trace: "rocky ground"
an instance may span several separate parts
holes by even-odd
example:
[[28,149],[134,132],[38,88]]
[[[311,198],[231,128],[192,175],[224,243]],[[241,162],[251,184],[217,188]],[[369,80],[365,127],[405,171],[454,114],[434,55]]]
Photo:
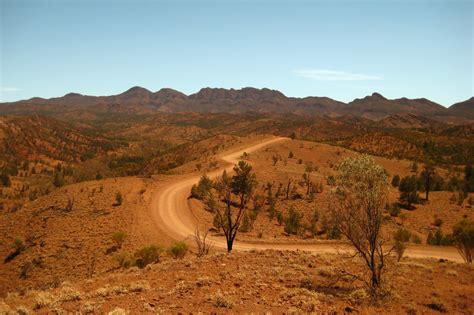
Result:
[[369,314],[391,313],[400,314],[435,314],[441,312],[456,314],[472,314],[474,303],[470,296],[474,295],[474,272],[471,266],[440,261],[404,259],[397,264],[393,259],[389,261],[384,278],[384,295],[375,301],[367,295],[362,282],[354,280],[348,273],[357,272],[362,266],[360,261],[337,255],[314,255],[298,251],[286,252],[269,250],[260,252],[215,253],[199,258],[190,253],[182,259],[176,260],[165,255],[160,262],[141,269],[134,267],[124,270],[118,270],[83,281],[58,283],[55,287],[42,291],[26,290],[8,294],[0,303],[0,313],[5,314],[20,312],[44,314],[55,313],[62,314],[79,310],[81,314],[94,313],[127,314],[143,313],[147,314],[200,312],[209,313],[261,313],[265,312],[284,313],[314,312],[328,314],[341,314],[346,313]]

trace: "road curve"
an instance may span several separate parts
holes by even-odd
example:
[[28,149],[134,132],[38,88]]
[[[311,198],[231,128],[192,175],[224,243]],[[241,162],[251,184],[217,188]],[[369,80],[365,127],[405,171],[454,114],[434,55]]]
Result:
[[[155,192],[155,197],[152,201],[153,218],[161,230],[169,237],[176,240],[182,240],[193,236],[199,221],[194,215],[189,207],[188,199],[192,185],[197,184],[199,180],[200,176],[192,176],[194,177],[180,178]],[[234,250],[263,250],[267,249],[284,250],[299,250],[322,253],[334,253],[347,252],[348,248],[344,243],[331,241],[322,241],[310,243],[303,242],[301,243],[279,243],[251,242],[235,241],[234,246]],[[440,247],[420,245],[412,245],[405,251],[405,256],[416,258],[427,258],[446,259],[457,262],[464,262],[455,248],[451,247]],[[277,142],[290,140],[287,138],[279,138],[275,137],[233,152],[221,154],[217,157],[229,164],[208,174],[209,178],[214,178],[220,175],[224,169],[231,171],[233,166],[244,152],[250,153]],[[226,245],[225,239],[221,237],[210,238],[214,248],[225,249]]]

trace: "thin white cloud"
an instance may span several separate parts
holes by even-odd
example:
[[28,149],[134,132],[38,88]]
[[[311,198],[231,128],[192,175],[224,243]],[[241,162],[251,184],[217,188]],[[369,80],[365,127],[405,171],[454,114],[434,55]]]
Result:
[[0,86],[0,92],[14,92],[21,91],[21,89],[16,87]]
[[359,81],[378,80],[382,80],[382,77],[374,75],[360,74],[356,73],[352,73],[344,71],[329,70],[321,69],[305,69],[301,70],[297,70],[293,72],[297,75],[301,77],[314,80],[329,81]]

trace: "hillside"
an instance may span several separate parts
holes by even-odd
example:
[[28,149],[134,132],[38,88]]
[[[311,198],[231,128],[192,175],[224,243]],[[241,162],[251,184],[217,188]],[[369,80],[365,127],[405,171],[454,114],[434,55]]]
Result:
[[265,88],[259,89],[248,87],[240,89],[204,88],[194,94],[188,96],[178,91],[166,88],[153,92],[141,87],[136,86],[120,94],[109,96],[89,96],[76,93],[70,93],[65,96],[47,99],[37,98],[10,103],[4,103],[0,105],[0,114],[29,114],[33,113],[54,114],[85,110],[96,113],[118,113],[149,114],[155,112],[175,113],[180,112],[225,113],[240,114],[248,112],[271,114],[278,114],[291,113],[302,117],[335,116],[351,115],[375,120],[379,120],[391,115],[404,115],[409,114],[435,118],[440,121],[447,120],[451,123],[466,123],[466,119],[474,119],[474,110],[471,99],[446,108],[427,99],[413,99],[403,98],[390,100],[377,93],[352,101],[347,104],[325,97],[308,97],[302,98],[288,97],[278,91]]

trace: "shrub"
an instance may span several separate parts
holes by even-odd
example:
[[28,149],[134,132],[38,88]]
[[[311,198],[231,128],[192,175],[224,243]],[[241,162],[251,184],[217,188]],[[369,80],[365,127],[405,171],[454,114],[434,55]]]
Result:
[[11,185],[11,181],[9,175],[4,174],[0,174],[0,182],[3,186],[8,187],[12,186]]
[[149,264],[159,262],[160,254],[161,254],[163,250],[162,248],[155,245],[149,245],[135,252],[134,256],[135,260],[134,264],[139,268],[143,268]]
[[468,263],[472,263],[472,259],[474,255],[474,221],[466,219],[464,219],[456,223],[453,227],[453,240],[459,252],[467,264]]
[[439,218],[435,218],[434,222],[433,223],[434,226],[439,227],[443,224],[443,220]]
[[191,191],[191,197],[201,200],[204,200],[209,194],[213,185],[213,183],[211,179],[206,175],[202,175],[197,185],[193,185]]
[[132,261],[128,254],[126,253],[120,253],[115,256],[115,259],[121,268],[128,268],[132,266]]
[[121,248],[126,237],[126,233],[122,231],[117,231],[112,234],[112,239],[115,243],[117,248]]
[[400,215],[401,211],[400,206],[399,207],[398,203],[394,202],[395,203],[390,204],[389,209],[388,208],[389,214],[393,217],[398,217]]
[[291,151],[289,151],[288,158],[293,158],[294,156],[293,152]]
[[121,193],[119,192],[117,192],[115,198],[116,202],[115,205],[119,206],[121,205],[123,201],[123,197]]
[[453,243],[453,239],[451,235],[444,235],[440,229],[438,229],[434,234],[430,231],[427,238],[427,244],[429,245],[442,246],[448,246],[452,244]]
[[400,261],[403,256],[404,253],[406,248],[406,242],[408,242],[410,238],[411,234],[408,230],[404,229],[398,229],[394,234],[394,249],[397,255],[397,261]]
[[398,187],[400,182],[400,177],[399,175],[395,175],[392,179],[391,185],[394,187]]
[[209,231],[205,231],[207,232],[202,236],[201,235],[199,229],[196,229],[194,236],[195,241],[197,246],[197,257],[201,257],[208,254],[212,246],[212,245],[207,239],[207,238]]
[[412,209],[412,204],[418,204],[420,200],[418,192],[419,186],[417,178],[414,176],[408,176],[403,178],[402,178],[399,185],[400,196],[400,200],[405,204],[408,209]]
[[299,233],[301,229],[301,220],[302,216],[297,210],[296,211],[292,205],[289,210],[288,215],[285,219],[285,224],[284,231],[288,234],[295,234],[295,235]]
[[177,242],[173,244],[174,245],[170,248],[170,252],[174,259],[182,259],[185,255],[188,249],[186,243],[181,241],[182,242]]

